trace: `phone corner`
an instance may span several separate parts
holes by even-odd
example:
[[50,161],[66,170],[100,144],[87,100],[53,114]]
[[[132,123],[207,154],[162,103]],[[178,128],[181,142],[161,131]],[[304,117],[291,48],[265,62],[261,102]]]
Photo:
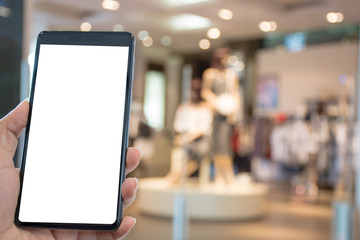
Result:
[[123,32],[126,33],[128,36],[130,40],[131,38],[131,41],[135,42],[136,39],[134,34],[130,32],[126,31],[127,32]]
[[119,229],[117,228],[119,228],[122,221],[122,220],[121,216],[120,218],[118,218],[114,221],[115,222],[111,224],[107,230],[111,231],[115,231]]
[[39,39],[43,36],[49,32],[44,30],[39,33],[37,38]]
[[21,222],[18,216],[15,216],[14,221],[15,226],[19,227],[23,227],[22,220]]

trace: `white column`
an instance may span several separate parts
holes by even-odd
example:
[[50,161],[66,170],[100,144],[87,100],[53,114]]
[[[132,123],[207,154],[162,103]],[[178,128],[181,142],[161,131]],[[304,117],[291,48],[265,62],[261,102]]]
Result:
[[177,107],[180,102],[180,95],[181,83],[182,69],[182,65],[183,61],[181,57],[177,56],[169,56],[166,61],[165,72],[167,81],[166,84],[166,112],[165,127],[170,130],[174,129],[172,128],[173,124],[175,112]]
[[[22,49],[21,68],[19,96],[19,101],[21,101],[28,97],[29,91],[29,70],[28,59],[31,34],[32,17],[33,9],[33,4],[34,6],[33,0],[24,0],[23,3],[23,34]],[[14,159],[15,166],[20,167],[22,155],[24,136],[22,135],[19,140],[18,148],[17,153],[17,159]]]
[[28,97],[29,87],[29,73],[28,58],[31,39],[33,19],[33,11],[34,5],[33,0],[24,0],[23,5],[24,3],[23,14],[24,14],[23,19],[23,32],[22,53],[21,68],[20,91],[20,101]]

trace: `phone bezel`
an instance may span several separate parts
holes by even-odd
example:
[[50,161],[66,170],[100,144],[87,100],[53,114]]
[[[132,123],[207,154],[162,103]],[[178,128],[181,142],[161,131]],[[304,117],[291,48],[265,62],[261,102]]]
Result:
[[[110,231],[116,230],[120,225],[123,213],[123,200],[121,196],[121,191],[122,183],[125,179],[126,159],[126,152],[128,144],[130,110],[130,106],[132,98],[132,87],[134,66],[135,36],[128,32],[84,32],[62,31],[44,31],[38,34],[35,56],[34,68],[30,93],[29,104],[29,112],[27,124],[25,131],[24,143],[20,174],[20,188],[17,207],[16,209],[14,222],[17,226],[25,228],[38,228],[61,229],[95,230]],[[31,118],[38,63],[40,47],[41,44],[77,45],[110,46],[125,46],[129,47],[128,62],[126,82],[126,90],[124,114],[122,141],[121,151],[120,178],[119,180],[117,216],[115,222],[110,224],[68,223],[42,222],[24,222],[19,220],[19,214],[23,182],[23,178],[26,167],[26,156]]]

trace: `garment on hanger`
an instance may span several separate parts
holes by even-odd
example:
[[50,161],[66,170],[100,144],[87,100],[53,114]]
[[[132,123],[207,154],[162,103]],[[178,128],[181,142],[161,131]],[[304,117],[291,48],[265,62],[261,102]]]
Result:
[[288,124],[280,124],[282,125],[278,125],[273,128],[270,136],[271,150],[271,159],[276,162],[283,163],[287,163],[289,160],[289,150],[290,152],[289,145],[289,136],[290,128]]
[[309,151],[310,135],[309,128],[306,122],[302,120],[295,120],[291,125],[290,129],[289,140],[289,152],[290,156],[289,158],[290,164],[301,165],[303,165],[307,163],[309,159]]
[[255,129],[254,138],[254,147],[253,156],[256,157],[265,158],[270,159],[271,153],[270,136],[273,126],[273,124],[271,120],[266,118],[259,118],[255,119],[253,124]]

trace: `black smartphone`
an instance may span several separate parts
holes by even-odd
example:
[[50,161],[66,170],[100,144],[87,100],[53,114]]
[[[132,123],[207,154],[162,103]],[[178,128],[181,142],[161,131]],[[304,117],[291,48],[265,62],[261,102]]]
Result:
[[118,228],[122,219],[123,203],[121,196],[121,186],[125,176],[125,162],[127,145],[134,62],[134,50],[135,38],[131,33],[125,32],[40,32],[37,41],[35,61],[29,101],[30,109],[26,131],[20,175],[21,186],[15,218],[17,226],[29,228],[35,227],[50,228],[96,230],[114,230]]

